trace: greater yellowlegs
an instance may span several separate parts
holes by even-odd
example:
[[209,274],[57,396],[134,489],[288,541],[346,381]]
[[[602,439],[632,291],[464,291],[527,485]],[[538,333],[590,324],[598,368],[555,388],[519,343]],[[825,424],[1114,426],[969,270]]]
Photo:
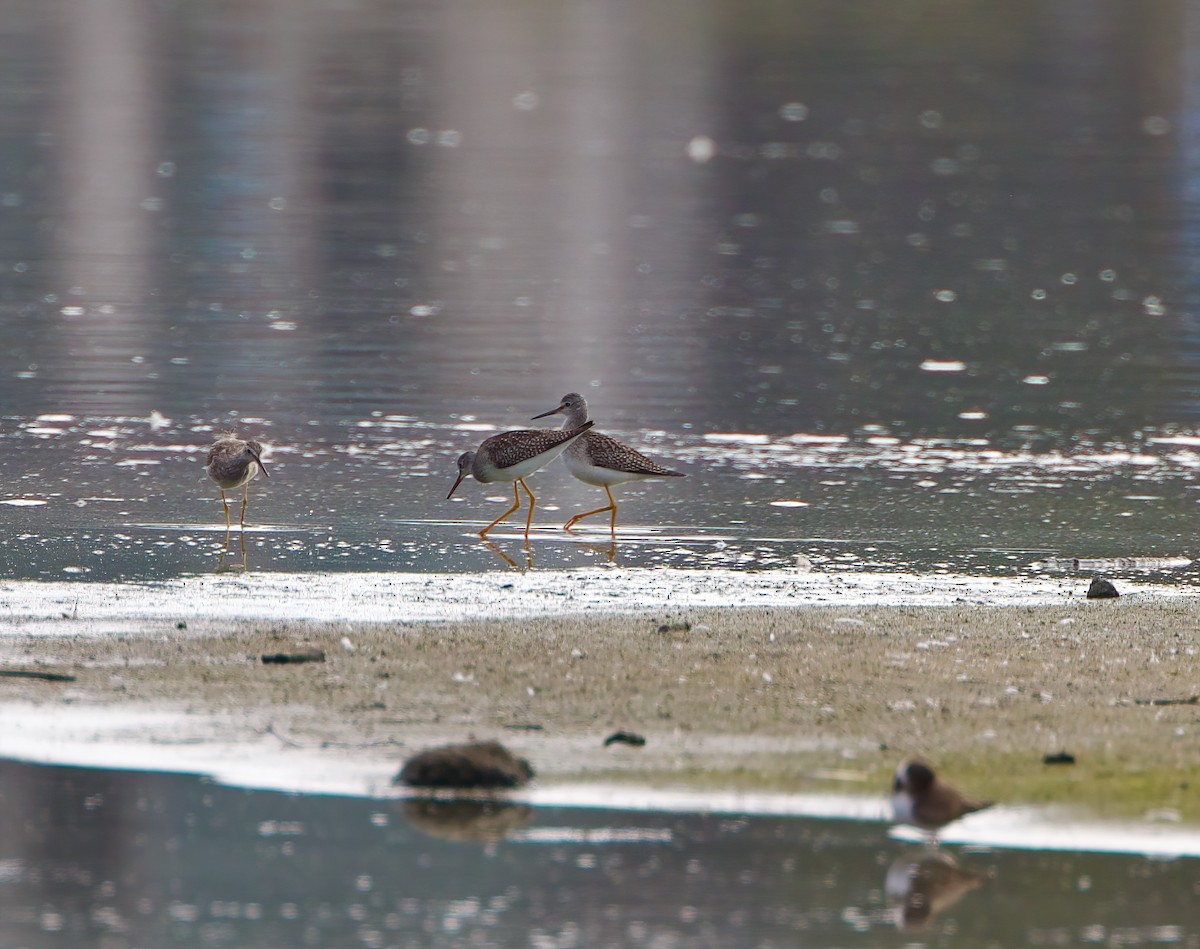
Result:
[[462,481],[469,475],[482,483],[501,481],[514,483],[514,505],[480,532],[480,536],[485,538],[491,529],[520,508],[519,488],[523,488],[529,499],[529,509],[524,537],[528,538],[536,499],[524,479],[554,459],[592,426],[593,422],[585,421],[571,429],[557,430],[516,430],[504,432],[485,439],[476,450],[463,453],[457,461],[458,476],[446,498],[449,499]]
[[894,777],[891,802],[895,818],[898,822],[911,825],[934,834],[946,825],[968,814],[990,807],[992,802],[971,801],[955,788],[939,779],[929,765],[920,760],[907,760],[900,763]]
[[225,513],[227,534],[230,529],[230,513],[225,491],[243,487],[243,497],[239,526],[244,530],[248,496],[248,485],[260,471],[270,477],[261,460],[262,446],[256,441],[245,441],[225,434],[213,445],[208,454],[204,470],[220,489]]
[[[603,487],[608,497],[609,504],[601,508],[575,515],[564,526],[564,530],[570,531],[575,523],[584,518],[607,511],[611,512],[610,521],[610,532],[615,540],[616,505],[610,486],[626,482],[658,477],[684,477],[684,473],[667,468],[644,456],[634,449],[608,436],[591,431],[567,449],[564,459],[571,473],[579,480],[591,485]],[[540,419],[557,413],[565,416],[564,430],[575,430],[589,417],[585,399],[579,393],[568,393],[556,408],[534,417]]]

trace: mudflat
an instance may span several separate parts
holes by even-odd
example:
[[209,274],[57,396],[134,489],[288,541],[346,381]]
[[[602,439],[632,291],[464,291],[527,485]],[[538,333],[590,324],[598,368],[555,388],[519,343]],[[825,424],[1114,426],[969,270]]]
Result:
[[[597,778],[706,787],[884,793],[899,758],[924,755],[965,791],[1010,803],[1070,803],[1102,816],[1141,817],[1151,810],[1200,823],[1200,602],[1189,599],[1125,599],[1032,606],[826,607],[715,609],[453,622],[391,623],[131,619],[127,631],[93,635],[66,618],[59,633],[22,634],[19,624],[0,639],[0,668],[73,674],[74,682],[0,678],[0,705],[124,711],[121,732],[102,739],[170,742],[160,718],[164,710],[186,716],[190,741],[277,738],[280,746],[377,759],[383,769],[431,743],[495,737],[532,761],[541,781]],[[646,745],[603,744],[618,729],[640,734]],[[1044,764],[1045,756],[1066,752],[1075,763]],[[303,656],[308,661],[264,663],[263,656]]]

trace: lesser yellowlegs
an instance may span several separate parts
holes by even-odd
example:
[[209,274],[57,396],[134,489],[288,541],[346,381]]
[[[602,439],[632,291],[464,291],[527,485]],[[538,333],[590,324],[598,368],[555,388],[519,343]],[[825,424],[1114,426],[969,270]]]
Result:
[[[658,477],[683,477],[684,473],[667,468],[646,457],[631,447],[603,434],[591,431],[567,449],[564,459],[571,473],[582,482],[604,488],[608,497],[609,504],[601,508],[575,515],[563,526],[568,532],[580,519],[610,511],[610,532],[615,540],[616,505],[610,486],[626,482]],[[588,411],[585,399],[579,393],[568,393],[556,408],[534,417],[536,419],[562,413],[566,418],[563,429],[575,430],[587,419]]]
[[541,468],[562,453],[573,441],[586,433],[593,423],[586,420],[573,428],[561,430],[516,430],[504,432],[485,439],[476,450],[463,453],[457,461],[458,476],[447,496],[448,500],[468,474],[482,483],[501,481],[514,483],[514,505],[480,532],[480,536],[485,538],[491,529],[520,508],[519,488],[523,488],[529,499],[529,509],[524,536],[528,539],[536,499],[524,479]]
[[261,460],[262,446],[256,441],[244,441],[225,434],[212,447],[208,453],[205,468],[207,474],[220,488],[225,513],[227,533],[230,529],[230,513],[225,491],[243,487],[243,497],[239,526],[244,530],[248,496],[248,486],[260,470],[264,476],[269,476]]
[[891,801],[895,818],[898,822],[911,825],[934,834],[946,825],[966,815],[990,807],[992,802],[971,801],[955,788],[939,779],[929,765],[919,760],[905,760],[899,765],[894,778]]

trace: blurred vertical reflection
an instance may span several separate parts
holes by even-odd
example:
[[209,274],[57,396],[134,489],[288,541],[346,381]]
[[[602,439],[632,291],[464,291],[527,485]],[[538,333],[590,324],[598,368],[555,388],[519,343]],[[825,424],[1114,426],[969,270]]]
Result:
[[294,4],[281,0],[186,6],[182,68],[176,71],[177,92],[185,104],[167,165],[175,213],[171,279],[179,282],[168,298],[185,311],[172,314],[171,321],[180,323],[176,335],[189,361],[188,374],[200,385],[198,400],[221,411],[257,415],[307,409],[304,363],[313,343],[303,333],[313,308],[312,275],[320,266],[314,231],[321,199],[315,168],[318,128],[313,121],[321,19],[309,4]]
[[[681,335],[667,348],[658,342],[695,299],[692,260],[704,179],[687,168],[683,147],[691,134],[713,126],[711,18],[706,5],[673,3],[650,10],[639,4],[570,4],[549,8],[446,8],[438,108],[451,127],[430,133],[439,144],[458,143],[436,195],[438,266],[446,304],[440,350],[461,402],[492,406],[525,401],[535,391],[543,400],[596,383],[638,390],[661,404],[675,402],[688,375],[704,376],[703,349]],[[660,48],[648,38],[669,23],[673,40]]]
[[1196,422],[1197,343],[1174,316],[1186,307],[1188,230],[1177,225],[1194,179],[1187,118],[1196,42],[1187,3],[1028,3],[1001,10],[980,1],[736,3],[729,0],[485,5],[267,0],[189,4],[104,0],[82,7],[15,0],[1,30],[4,115],[0,116],[0,325],[13,344],[0,355],[0,394],[15,411],[225,417],[231,410],[340,433],[357,417],[397,413],[440,422],[465,411],[498,422],[572,389],[589,389],[599,418],[613,428],[848,433],[879,426],[900,435],[1002,438],[1034,429],[1055,440]]
[[44,347],[61,350],[73,383],[84,393],[96,393],[117,413],[149,409],[137,388],[151,370],[146,361],[161,338],[162,319],[146,306],[155,271],[155,219],[163,204],[155,192],[154,169],[161,109],[155,93],[161,82],[150,52],[155,41],[154,12],[145,0],[97,0],[66,12],[56,21],[61,81],[56,90],[59,175],[53,190],[57,205],[52,299],[48,298],[58,330],[42,341]]
[[1178,207],[1163,207],[1161,212],[1177,223],[1178,268],[1185,293],[1183,311],[1178,315],[1185,344],[1180,353],[1190,364],[1189,369],[1179,373],[1176,411],[1194,413],[1200,402],[1200,380],[1195,377],[1195,368],[1200,362],[1200,9],[1188,4],[1184,13],[1182,27],[1175,35],[1181,79],[1173,84],[1171,72],[1162,78],[1168,95],[1178,89],[1178,95],[1170,95],[1175,105],[1169,119],[1160,116],[1159,129],[1162,133],[1173,132],[1183,144],[1171,153],[1175,163],[1173,174],[1175,186],[1165,199],[1181,194],[1183,198]]

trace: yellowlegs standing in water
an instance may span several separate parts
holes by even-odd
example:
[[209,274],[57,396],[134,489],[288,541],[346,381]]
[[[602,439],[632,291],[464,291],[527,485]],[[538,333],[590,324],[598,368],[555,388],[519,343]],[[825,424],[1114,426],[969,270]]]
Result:
[[[665,467],[647,458],[632,448],[608,436],[592,431],[568,448],[564,457],[569,470],[579,480],[591,485],[604,487],[610,504],[601,508],[575,515],[564,526],[564,530],[570,531],[575,523],[583,518],[610,511],[610,532],[615,540],[616,503],[609,486],[626,482],[657,477],[684,477],[683,473]],[[563,429],[573,430],[582,425],[589,415],[585,399],[579,393],[568,393],[556,408],[534,417],[536,419],[562,413],[566,418]]]
[[504,432],[485,439],[477,450],[463,453],[457,461],[458,476],[447,496],[448,500],[468,474],[482,483],[501,481],[514,483],[514,505],[479,532],[484,539],[491,529],[520,508],[519,487],[524,489],[530,500],[525,535],[528,539],[536,498],[523,480],[554,459],[592,426],[592,422],[584,421],[572,428],[561,430],[516,430]]
[[240,526],[244,531],[246,510],[248,501],[248,485],[261,469],[264,476],[269,476],[261,460],[262,446],[256,441],[244,441],[225,434],[213,445],[208,454],[205,467],[208,477],[219,486],[225,513],[227,534],[230,529],[230,513],[225,491],[243,487],[243,498],[240,517]]

